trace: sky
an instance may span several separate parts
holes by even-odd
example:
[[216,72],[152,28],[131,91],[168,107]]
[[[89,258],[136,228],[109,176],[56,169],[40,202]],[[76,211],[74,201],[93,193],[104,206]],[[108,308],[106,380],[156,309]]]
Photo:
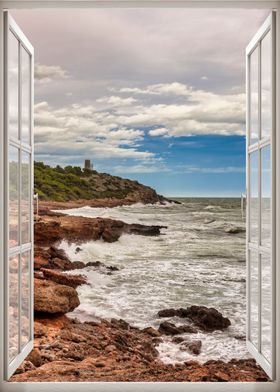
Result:
[[170,9],[138,9],[22,10],[12,11],[12,15],[35,48],[35,159],[53,166],[78,165],[83,166],[84,159],[91,159],[96,170],[136,180],[150,186],[166,196],[206,196],[223,197],[238,196],[245,191],[245,48],[268,14],[268,10]]

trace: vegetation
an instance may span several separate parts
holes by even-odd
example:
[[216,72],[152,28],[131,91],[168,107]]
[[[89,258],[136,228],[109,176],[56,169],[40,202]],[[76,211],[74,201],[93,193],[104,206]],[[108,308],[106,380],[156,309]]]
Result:
[[34,162],[34,182],[35,192],[38,193],[40,198],[44,200],[67,201],[72,200],[85,199],[87,200],[101,198],[107,198],[112,197],[121,199],[125,197],[130,193],[144,186],[140,185],[138,182],[124,179],[104,173],[99,173],[94,170],[84,169],[74,166],[67,166],[64,168],[57,166],[54,168],[44,164],[43,162]]

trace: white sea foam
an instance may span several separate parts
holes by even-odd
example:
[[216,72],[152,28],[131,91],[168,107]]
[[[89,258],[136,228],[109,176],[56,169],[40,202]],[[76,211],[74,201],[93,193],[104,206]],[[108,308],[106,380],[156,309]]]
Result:
[[[245,335],[245,263],[239,261],[245,260],[245,237],[227,235],[223,230],[225,225],[244,226],[241,216],[239,202],[230,206],[226,200],[222,205],[206,200],[201,202],[193,201],[181,205],[161,206],[147,206],[139,205],[97,209],[89,207],[66,211],[72,215],[80,215],[92,217],[99,216],[122,220],[129,223],[156,224],[163,224],[168,226],[159,237],[147,237],[135,235],[123,235],[116,243],[105,243],[101,240],[88,242],[78,246],[83,250],[76,252],[77,245],[62,242],[61,246],[72,260],[81,260],[85,262],[98,260],[108,265],[115,265],[120,269],[109,276],[99,273],[88,268],[79,272],[85,273],[90,284],[78,287],[81,305],[71,315],[82,320],[100,318],[123,318],[133,325],[141,327],[151,326],[158,327],[162,319],[157,318],[157,313],[160,309],[186,307],[193,304],[215,307],[231,320],[232,325],[228,330],[190,336],[202,340],[202,350],[200,356],[192,356],[166,337],[158,348],[161,359],[168,363],[181,362],[191,358],[203,362],[210,359],[246,358],[247,354],[245,342],[236,338]],[[206,219],[215,219],[211,224],[204,223]],[[177,324],[183,321],[170,319]]]

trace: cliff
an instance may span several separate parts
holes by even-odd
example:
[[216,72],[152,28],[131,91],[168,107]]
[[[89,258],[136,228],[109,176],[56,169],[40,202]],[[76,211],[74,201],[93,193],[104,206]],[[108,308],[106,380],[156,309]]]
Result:
[[146,204],[167,201],[164,197],[157,194],[155,190],[138,182],[104,173],[100,173],[94,170],[82,169],[80,167],[68,166],[64,168],[57,166],[53,168],[41,162],[34,162],[34,182],[35,192],[39,194],[40,200],[60,202],[86,201],[95,201],[107,199],[117,200],[115,204],[119,204],[118,201],[124,204],[132,204],[138,202]]

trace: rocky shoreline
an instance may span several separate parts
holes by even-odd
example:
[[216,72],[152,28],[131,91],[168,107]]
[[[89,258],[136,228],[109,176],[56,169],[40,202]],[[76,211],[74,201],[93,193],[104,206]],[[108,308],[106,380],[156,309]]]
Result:
[[[83,323],[75,319],[68,318],[67,314],[77,308],[80,302],[76,288],[80,285],[88,284],[83,272],[84,267],[89,267],[103,274],[115,274],[119,268],[106,265],[94,259],[86,264],[80,261],[70,261],[65,253],[57,247],[62,239],[77,244],[76,252],[80,251],[83,242],[102,239],[106,242],[116,242],[122,234],[159,235],[163,226],[130,225],[120,221],[115,221],[110,219],[77,217],[51,212],[51,208],[59,208],[48,201],[40,207],[40,214],[35,224],[35,246],[34,269],[35,292],[34,305],[35,317],[34,334],[35,340],[34,349],[16,372],[11,381],[43,382],[48,381],[183,381],[268,381],[268,377],[253,359],[241,360],[232,360],[227,363],[220,361],[209,361],[203,364],[192,360],[182,364],[168,365],[161,362],[158,356],[157,346],[167,335],[182,349],[198,355],[204,343],[199,340],[194,340],[191,335],[199,330],[208,331],[227,328],[230,324],[230,320],[224,317],[216,309],[194,306],[184,309],[159,309],[158,317],[163,319],[158,330],[151,327],[141,330],[122,320],[111,319],[110,321],[102,319]],[[174,317],[184,319],[186,324],[178,326],[169,320]],[[75,275],[64,272],[78,269]]]

